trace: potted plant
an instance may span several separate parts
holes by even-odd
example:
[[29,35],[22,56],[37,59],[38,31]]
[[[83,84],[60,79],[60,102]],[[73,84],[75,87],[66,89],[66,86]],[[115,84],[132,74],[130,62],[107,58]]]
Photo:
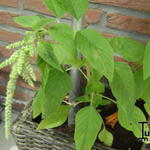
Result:
[[[26,108],[18,119],[14,124],[12,129],[18,146],[21,150],[30,149],[42,149],[46,150],[51,149],[73,149],[82,150],[101,149],[109,149],[98,142],[97,139],[109,146],[116,142],[115,136],[118,135],[117,141],[122,142],[120,136],[124,135],[124,143],[120,143],[120,148],[116,143],[112,146],[116,148],[126,149],[128,148],[139,149],[142,143],[138,139],[142,138],[142,125],[138,122],[146,122],[150,113],[149,109],[150,105],[149,103],[150,75],[149,63],[150,51],[150,42],[146,45],[132,40],[125,37],[115,37],[107,39],[93,29],[82,29],[82,18],[88,6],[88,0],[59,0],[43,0],[47,6],[57,17],[57,19],[51,19],[40,15],[34,16],[23,16],[15,17],[14,21],[24,27],[32,28],[32,30],[26,32],[23,40],[9,45],[7,48],[14,48],[18,49],[10,58],[0,64],[0,68],[12,64],[12,70],[10,74],[10,79],[7,86],[7,93],[5,109],[5,128],[6,138],[9,137],[11,125],[10,122],[12,101],[16,83],[18,77],[21,76],[29,85],[33,86],[33,81],[37,79],[32,67],[29,62],[29,58],[34,55],[37,55],[37,59],[36,64],[39,68],[41,72],[41,87],[33,100]],[[73,26],[61,23],[60,18],[66,13],[70,14],[73,18]],[[130,136],[132,140],[131,139],[128,146],[126,142]],[[75,147],[73,140],[74,133]],[[98,143],[93,147],[94,143]],[[120,56],[115,56],[116,54]]]

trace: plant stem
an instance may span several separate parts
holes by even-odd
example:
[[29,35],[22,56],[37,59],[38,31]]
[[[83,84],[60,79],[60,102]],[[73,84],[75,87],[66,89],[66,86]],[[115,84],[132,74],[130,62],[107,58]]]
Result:
[[68,105],[75,107],[79,104],[83,102],[78,101],[80,102],[71,103],[66,101],[62,101]]
[[90,97],[91,95],[90,104],[92,107],[93,101],[94,93],[91,93]]
[[74,67],[70,66],[72,67],[67,68],[65,71],[69,71]]
[[106,96],[102,95],[101,94],[102,97],[116,104],[118,103],[114,100]]
[[89,80],[89,79],[86,74],[81,70],[83,69],[79,69],[79,70],[82,74],[87,80],[88,82]]
[[[72,79],[73,87],[73,88],[69,95],[69,103],[75,103],[75,99],[78,97],[79,97],[81,91],[80,90],[80,72],[77,68],[73,67],[72,68],[70,72],[70,75]],[[71,126],[75,124],[75,119],[76,111],[77,111],[75,107],[74,107],[70,110],[68,118],[68,126]],[[82,22],[82,20],[81,18],[78,22],[76,19],[73,19],[74,37],[77,34],[75,33],[81,29]],[[80,55],[78,52],[78,57],[80,57]]]

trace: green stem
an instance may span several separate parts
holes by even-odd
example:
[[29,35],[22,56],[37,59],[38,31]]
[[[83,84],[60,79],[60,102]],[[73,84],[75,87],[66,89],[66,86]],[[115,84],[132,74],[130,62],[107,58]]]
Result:
[[79,70],[82,74],[87,80],[88,82],[89,80],[89,79],[85,73],[79,68]]
[[[70,97],[69,100],[70,103],[75,103],[76,96],[77,97],[79,97],[80,93],[80,73],[78,69],[74,67],[73,67],[70,72],[71,77],[73,85],[72,91],[70,92],[69,97]],[[72,108],[69,113],[68,118],[68,126],[71,126],[75,124],[75,117],[77,110],[76,108]],[[82,20],[81,18],[78,22],[75,18],[73,21],[74,37],[76,34],[76,32],[80,30],[82,25]],[[79,51],[78,53],[78,57],[80,57]]]
[[68,105],[75,107],[79,104],[83,102],[70,103],[72,102],[62,101]]
[[68,68],[64,71],[70,71],[72,69],[72,65],[71,67]]
[[103,95],[99,95],[106,99],[116,104],[118,103],[114,100],[106,96]]
[[59,23],[60,23],[60,18],[56,18],[56,22]]
[[94,93],[91,93],[90,97],[91,97],[90,103],[91,107],[93,102]]

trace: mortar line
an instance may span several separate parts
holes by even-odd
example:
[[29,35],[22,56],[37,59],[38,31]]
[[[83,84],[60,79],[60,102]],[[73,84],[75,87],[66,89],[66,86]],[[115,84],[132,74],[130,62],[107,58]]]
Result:
[[[128,8],[114,6],[110,5],[103,4],[95,4],[91,5],[92,9],[93,8],[99,9],[105,12],[112,13],[119,13],[123,15],[131,16],[140,18],[149,19],[150,19],[150,12],[141,11]],[[97,6],[95,7],[94,5],[95,5]]]

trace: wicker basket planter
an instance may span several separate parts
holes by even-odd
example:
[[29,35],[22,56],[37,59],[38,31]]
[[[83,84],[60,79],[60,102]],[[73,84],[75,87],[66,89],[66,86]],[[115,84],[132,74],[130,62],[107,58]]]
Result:
[[[38,125],[38,124],[32,121],[32,117],[31,116],[32,112],[31,107],[31,102],[30,102],[25,109],[13,124],[12,129],[12,133],[16,142],[17,147],[18,145],[19,150],[75,150],[75,146],[74,144],[73,137],[72,137],[65,133],[56,129],[37,130],[36,129]],[[93,150],[113,150],[112,148],[106,147],[101,144],[96,144],[93,148]]]

